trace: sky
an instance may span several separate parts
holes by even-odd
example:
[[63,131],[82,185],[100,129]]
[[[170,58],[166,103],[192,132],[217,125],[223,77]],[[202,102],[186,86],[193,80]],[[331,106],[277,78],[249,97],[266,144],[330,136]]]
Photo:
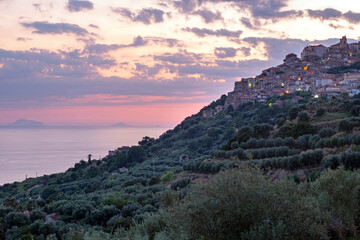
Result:
[[164,0],[25,0],[0,0],[0,125],[4,125],[21,118],[36,120],[51,125],[107,126],[119,122],[140,126],[174,126],[188,116],[196,113],[204,106],[228,92],[232,91],[235,81],[260,74],[263,69],[281,64],[286,54],[291,53],[299,54],[306,45],[320,43],[328,46],[335,43],[345,34],[351,43],[359,40],[360,20],[360,4],[355,0]]

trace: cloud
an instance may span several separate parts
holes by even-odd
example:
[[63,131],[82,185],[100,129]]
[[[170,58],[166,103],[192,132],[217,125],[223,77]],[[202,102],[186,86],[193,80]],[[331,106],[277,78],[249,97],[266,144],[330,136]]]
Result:
[[343,17],[351,23],[359,23],[360,21],[360,13],[355,13],[351,11],[348,12],[343,14]]
[[339,11],[335,9],[329,8],[322,10],[312,10],[308,9],[307,11],[308,15],[312,18],[318,18],[322,20],[337,19],[341,17],[342,15],[343,14]]
[[330,46],[331,45],[339,42],[339,39],[335,39],[317,40],[312,41],[297,39],[286,39],[268,38],[264,38],[251,37],[247,38],[244,38],[243,41],[248,43],[252,45],[255,49],[260,43],[265,43],[265,56],[268,57],[269,61],[272,65],[276,65],[281,64],[286,55],[290,53],[294,53],[299,55],[305,46],[311,44],[322,44],[326,46]]
[[[351,23],[359,23],[360,21],[360,13],[357,13],[350,11],[343,13],[335,9],[331,8],[327,8],[323,10],[312,10],[308,9],[307,12],[309,16],[309,17],[322,20],[322,21],[327,20],[336,20],[343,19]],[[335,25],[334,24],[330,26],[334,28]]]
[[227,1],[221,0],[181,0],[177,1],[172,1],[173,5],[182,13],[191,14],[199,7],[200,7],[205,3],[210,3],[215,4],[227,2],[231,7],[237,7],[240,11],[247,10],[251,13],[252,17],[259,19],[265,19],[275,21],[282,18],[298,17],[303,15],[303,11],[292,10],[282,11],[283,8],[288,6],[288,0],[225,0]]
[[89,27],[97,29],[99,29],[99,27],[97,25],[93,24],[89,24]]
[[141,36],[139,36],[133,39],[133,43],[129,44],[110,44],[112,45],[104,44],[91,44],[87,45],[86,49],[86,52],[97,54],[101,54],[106,53],[110,51],[117,50],[122,48],[137,47],[145,46],[147,43],[146,39],[145,41]]
[[182,12],[184,13],[188,13],[192,11],[199,5],[201,5],[201,1],[193,0],[181,0],[179,1],[173,1],[174,6]]
[[135,38],[134,38],[132,43],[130,44],[96,44],[92,42],[92,41],[87,44],[86,50],[91,53],[98,54],[102,54],[107,52],[116,50],[124,48],[135,47],[141,47],[147,45],[151,43],[158,44],[162,46],[170,47],[171,48],[175,46],[180,47],[184,46],[181,44],[179,40],[170,38],[152,37],[143,37],[139,36]]
[[20,41],[25,41],[23,42],[27,41],[32,40],[31,38],[27,38],[19,37],[15,40]]
[[242,31],[241,30],[235,31],[230,31],[226,29],[210,30],[212,29],[202,28],[192,28],[186,27],[188,28],[182,28],[182,30],[187,32],[191,32],[198,36],[198,37],[213,36],[220,37],[224,37],[239,38],[242,33]]
[[176,53],[175,54],[171,53],[166,53],[161,55],[153,56],[154,60],[160,61],[173,64],[190,64],[194,63],[201,58],[199,55],[191,54],[186,51],[182,52]]
[[179,40],[171,38],[152,37],[146,37],[147,42],[148,41],[151,41],[156,44],[161,44],[159,45],[170,47],[170,48],[175,46],[179,47],[183,47],[183,45]]
[[198,15],[201,16],[205,23],[208,23],[213,22],[217,20],[223,20],[222,14],[219,11],[215,12],[214,12],[205,9],[203,10],[194,11],[193,13],[194,15]]
[[32,33],[41,34],[61,34],[65,33],[74,34],[78,36],[83,36],[88,34],[87,30],[75,24],[63,23],[50,23],[43,21],[45,22],[20,23],[22,24],[21,25],[27,28],[32,28],[37,29]]
[[141,22],[147,25],[148,25],[152,23],[160,23],[164,21],[163,17],[164,13],[162,10],[150,8],[151,9],[143,9],[139,12],[135,13],[136,12],[132,12],[128,9],[124,8],[113,8],[112,11],[125,17],[135,22]]
[[93,3],[89,1],[83,0],[69,0],[69,1],[66,6],[67,9],[71,12],[77,12],[85,10],[92,10],[93,8]]
[[226,47],[223,47],[219,48],[215,48],[214,53],[216,56],[216,57],[220,58],[224,58],[235,57],[237,53],[238,50],[236,48]]

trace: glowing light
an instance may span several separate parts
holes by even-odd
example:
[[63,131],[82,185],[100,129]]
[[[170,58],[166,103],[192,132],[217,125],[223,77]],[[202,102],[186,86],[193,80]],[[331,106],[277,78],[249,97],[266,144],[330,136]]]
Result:
[[298,77],[298,81],[301,81],[301,77]]
[[304,66],[303,69],[304,70],[306,71],[308,68],[308,66]]
[[249,87],[252,87],[252,85],[253,84],[249,83]]
[[263,81],[263,78],[260,78],[261,81]]
[[303,89],[299,88],[298,87],[297,91],[301,91]]
[[280,85],[284,87],[284,83],[280,83],[282,84]]
[[269,107],[272,107],[272,103],[269,103]]
[[352,53],[350,51],[349,56],[352,57]]
[[319,95],[316,94],[314,97],[315,98],[319,98]]
[[285,91],[286,94],[290,94],[289,93],[288,89],[287,91]]

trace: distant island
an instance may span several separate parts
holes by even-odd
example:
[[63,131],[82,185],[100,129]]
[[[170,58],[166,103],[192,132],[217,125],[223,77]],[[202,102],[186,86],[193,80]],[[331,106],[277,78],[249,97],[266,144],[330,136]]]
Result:
[[111,127],[134,127],[127,124],[122,122],[118,122],[118,123],[111,125]]
[[41,122],[33,120],[23,119],[19,119],[5,126],[12,127],[45,127],[45,124]]

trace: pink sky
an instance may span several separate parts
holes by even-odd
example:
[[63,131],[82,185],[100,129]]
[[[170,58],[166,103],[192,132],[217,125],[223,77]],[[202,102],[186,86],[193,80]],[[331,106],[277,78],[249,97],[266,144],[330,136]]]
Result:
[[0,0],[0,65],[0,125],[7,124],[22,118],[40,121],[50,125],[109,125],[119,122],[135,125],[151,125],[174,126],[189,115],[197,113],[201,108],[233,89],[234,83],[244,77],[250,77],[260,74],[263,69],[281,64],[286,54],[293,52],[298,55],[307,44],[319,44],[330,45],[346,34],[350,42],[359,41],[360,23],[360,5],[357,0],[329,1],[297,0],[139,0],[61,0],[57,1],[39,0]]
[[124,106],[84,106],[64,107],[42,108],[37,108],[25,110],[3,110],[0,124],[8,124],[7,119],[18,119],[23,118],[37,120],[42,122],[50,126],[109,126],[119,122],[121,122],[136,126],[160,126],[173,127],[184,119],[184,117],[197,113],[206,103],[179,103],[167,104],[164,103],[160,104]]

